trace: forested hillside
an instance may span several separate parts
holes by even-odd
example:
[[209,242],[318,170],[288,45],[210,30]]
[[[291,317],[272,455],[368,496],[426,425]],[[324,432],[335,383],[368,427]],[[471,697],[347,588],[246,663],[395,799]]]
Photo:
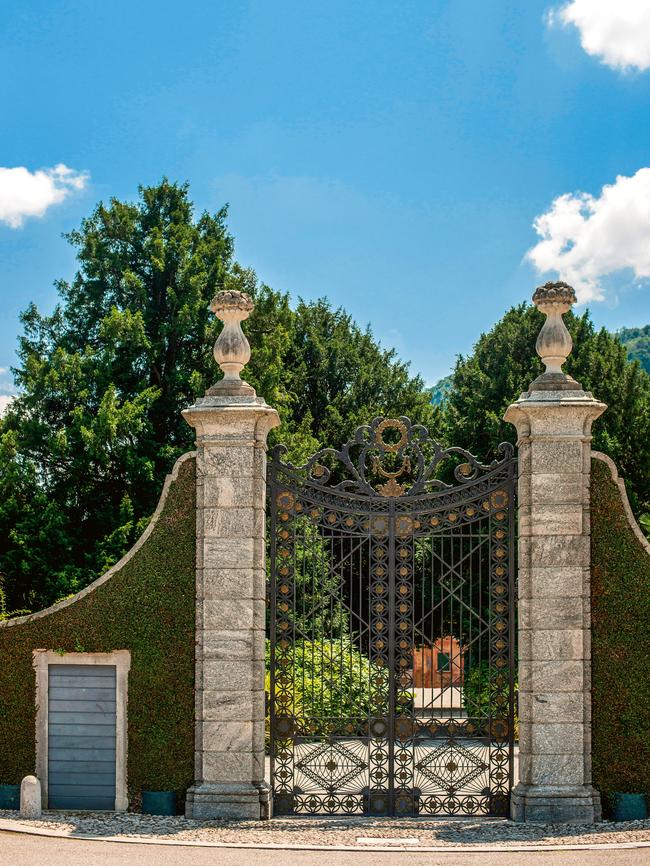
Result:
[[625,346],[628,353],[628,357],[632,360],[638,360],[642,367],[650,374],[650,325],[638,328],[622,328],[616,334],[620,340]]

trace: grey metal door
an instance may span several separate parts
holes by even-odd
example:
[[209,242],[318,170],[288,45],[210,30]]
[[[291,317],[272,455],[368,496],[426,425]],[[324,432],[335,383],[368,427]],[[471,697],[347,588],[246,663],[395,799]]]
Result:
[[116,783],[116,667],[111,665],[49,665],[48,685],[48,808],[104,810],[111,810],[115,808]]

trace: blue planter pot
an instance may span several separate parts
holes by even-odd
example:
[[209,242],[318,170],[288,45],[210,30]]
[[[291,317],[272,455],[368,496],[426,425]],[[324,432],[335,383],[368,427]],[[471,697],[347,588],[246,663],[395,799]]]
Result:
[[170,816],[176,815],[176,794],[172,791],[142,791],[142,814]]
[[19,810],[20,806],[20,785],[0,784],[0,809]]
[[613,792],[612,796],[613,812],[613,819],[616,821],[627,821],[642,820],[648,817],[648,812],[645,794]]

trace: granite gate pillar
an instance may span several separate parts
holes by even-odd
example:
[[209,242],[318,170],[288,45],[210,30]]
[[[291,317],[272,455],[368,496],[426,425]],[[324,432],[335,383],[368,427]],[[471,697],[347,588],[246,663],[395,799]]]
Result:
[[505,419],[517,427],[519,455],[518,507],[519,521],[518,624],[519,686],[519,782],[513,791],[511,813],[514,820],[588,823],[600,819],[600,797],[591,784],[591,735],[590,512],[591,424],[607,408],[561,370],[573,344],[561,317],[576,300],[574,290],[564,283],[548,283],[536,290],[532,300],[547,317],[537,341],[537,351],[547,368],[506,412]]
[[256,396],[254,389],[239,378],[240,371],[250,357],[250,348],[240,325],[254,307],[249,297],[241,292],[218,292],[211,309],[226,323],[213,352],[225,376],[182,414],[196,431],[197,457],[196,671],[195,748],[195,782],[187,793],[186,810],[187,817],[254,819],[269,816],[269,794],[264,772],[265,666],[265,571],[266,441],[269,430],[279,424],[277,412]]

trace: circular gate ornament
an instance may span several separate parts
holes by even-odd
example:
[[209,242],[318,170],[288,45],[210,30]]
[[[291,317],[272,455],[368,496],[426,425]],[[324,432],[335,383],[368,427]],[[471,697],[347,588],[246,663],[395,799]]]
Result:
[[[375,431],[375,442],[385,451],[395,453],[404,447],[408,442],[408,435],[406,425],[398,419],[385,419],[380,422]],[[397,443],[387,443],[383,437],[384,432],[388,430],[396,430],[401,435]]]

